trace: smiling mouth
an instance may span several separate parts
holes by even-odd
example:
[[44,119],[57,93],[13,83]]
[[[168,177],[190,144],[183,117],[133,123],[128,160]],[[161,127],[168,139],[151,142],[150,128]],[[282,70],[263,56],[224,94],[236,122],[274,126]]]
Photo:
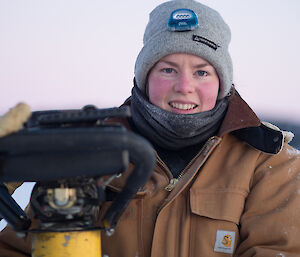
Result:
[[175,108],[181,110],[190,110],[194,109],[198,107],[198,105],[194,104],[190,104],[174,103],[169,103],[169,105],[173,108]]

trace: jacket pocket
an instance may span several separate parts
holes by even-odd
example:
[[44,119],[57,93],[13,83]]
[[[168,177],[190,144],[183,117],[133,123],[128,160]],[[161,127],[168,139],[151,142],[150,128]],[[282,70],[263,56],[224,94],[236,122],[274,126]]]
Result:
[[238,225],[240,221],[240,217],[243,211],[244,207],[245,199],[247,195],[247,192],[240,189],[227,189],[205,190],[191,187],[190,192],[190,202],[191,212],[198,215],[218,220],[223,220],[233,222]]

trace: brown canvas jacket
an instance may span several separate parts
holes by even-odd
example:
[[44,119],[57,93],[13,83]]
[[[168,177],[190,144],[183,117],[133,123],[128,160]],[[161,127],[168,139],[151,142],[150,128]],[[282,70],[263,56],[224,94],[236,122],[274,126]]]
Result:
[[[151,178],[144,187],[131,202],[121,218],[113,235],[108,238],[103,232],[103,253],[111,257],[189,257],[208,256],[215,257],[232,256],[247,257],[300,256],[300,153],[285,143],[281,132],[270,129],[262,125],[256,116],[242,99],[238,95],[234,95],[230,102],[229,108],[218,135],[209,139],[200,151],[184,170],[181,177],[172,191],[165,190],[173,177],[170,171],[158,156],[156,165]],[[30,256],[30,236],[22,239],[17,238],[12,230],[6,228],[0,235],[0,256],[8,257]],[[125,182],[126,173],[121,178],[114,180],[109,187],[111,191],[120,191]],[[102,213],[106,211],[109,202],[102,207]]]

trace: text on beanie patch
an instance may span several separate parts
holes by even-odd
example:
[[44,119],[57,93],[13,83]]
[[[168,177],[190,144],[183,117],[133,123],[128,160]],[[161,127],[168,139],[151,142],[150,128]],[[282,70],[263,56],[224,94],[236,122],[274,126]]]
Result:
[[207,39],[203,37],[197,35],[193,35],[192,40],[198,42],[202,43],[214,49],[215,50],[217,50],[218,47],[221,47],[215,43],[214,42]]

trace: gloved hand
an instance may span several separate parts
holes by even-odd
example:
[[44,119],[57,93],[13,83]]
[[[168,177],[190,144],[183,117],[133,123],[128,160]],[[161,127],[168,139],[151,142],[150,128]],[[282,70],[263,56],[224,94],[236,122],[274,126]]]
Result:
[[4,115],[0,117],[0,137],[2,137],[17,131],[23,128],[24,121],[25,123],[31,115],[31,111],[29,106],[24,103],[20,103],[11,109]]
[[[20,103],[11,109],[4,115],[0,117],[0,137],[3,137],[19,130],[23,128],[23,124],[29,119],[31,115],[31,111],[29,106],[24,103]],[[17,188],[23,183],[21,182],[17,182],[15,183],[4,183],[9,191],[11,195],[15,190]]]

